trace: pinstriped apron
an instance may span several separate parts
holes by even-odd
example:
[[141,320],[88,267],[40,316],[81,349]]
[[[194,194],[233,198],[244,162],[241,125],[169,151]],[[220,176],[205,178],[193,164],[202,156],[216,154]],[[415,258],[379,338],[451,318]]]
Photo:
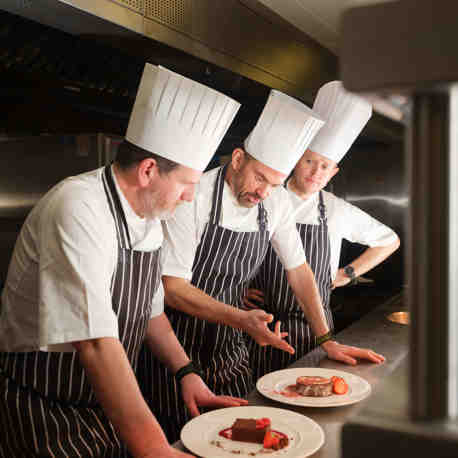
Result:
[[[261,347],[247,336],[250,355],[250,361],[253,374],[256,379],[267,373],[285,368],[315,348],[315,338],[300,306],[297,302],[293,292],[288,283],[285,270],[271,245],[269,245],[267,256],[251,286],[264,292],[264,299],[265,305],[261,307],[266,311],[273,314],[275,319],[282,321],[282,331],[288,332],[288,341],[295,349],[294,355],[278,350],[269,346]],[[297,223],[297,229],[303,244],[307,261],[314,273],[329,328],[333,330],[333,317],[329,306],[331,290],[330,243],[325,206],[322,193],[320,190],[318,207],[319,213],[319,225]]]
[[[22,353],[0,353],[0,456],[5,458],[34,456],[63,458],[72,457],[123,457],[128,456],[125,446],[121,444],[117,434],[98,403],[75,352],[37,352]],[[125,217],[110,169],[108,165],[103,172],[103,184],[117,231],[118,247],[118,262],[112,278],[111,289],[113,309],[118,316],[119,338],[135,372],[139,352],[150,317],[152,300],[160,281],[160,249],[150,252],[134,251],[131,247],[130,238]]]
[[[222,197],[227,166],[219,170],[214,188],[211,214],[196,253],[193,266],[192,284],[219,301],[241,308],[244,291],[247,285],[254,276],[266,254],[269,238],[267,227],[267,214],[261,201],[258,207],[258,217],[259,231],[249,232],[236,232],[219,226],[222,204]],[[178,339],[191,359],[199,364],[203,371],[203,379],[212,391],[219,395],[225,394],[243,398],[254,388],[249,362],[247,347],[241,330],[208,322],[167,307],[166,312]],[[173,376],[168,370],[149,354],[144,361],[146,385],[144,385],[144,394],[151,404],[151,408],[160,422],[170,442],[178,439],[180,430],[189,418]]]

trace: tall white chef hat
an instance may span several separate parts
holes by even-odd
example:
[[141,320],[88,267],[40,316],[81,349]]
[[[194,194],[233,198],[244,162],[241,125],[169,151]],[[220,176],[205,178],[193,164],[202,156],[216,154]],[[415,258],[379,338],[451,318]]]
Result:
[[276,90],[272,90],[256,125],[244,142],[244,149],[253,157],[269,167],[286,175],[290,173],[315,135],[324,123],[322,119],[303,103]]
[[146,150],[196,170],[203,171],[218,147],[240,106],[238,102],[214,90],[162,67],[146,63],[144,69],[125,138],[130,142]]
[[344,89],[341,81],[334,81],[324,84],[319,90],[312,109],[321,117],[326,120],[326,124],[314,138],[310,144],[309,149],[332,160],[337,163],[343,158],[370,118],[372,114],[372,109],[371,104],[359,96],[349,92]]

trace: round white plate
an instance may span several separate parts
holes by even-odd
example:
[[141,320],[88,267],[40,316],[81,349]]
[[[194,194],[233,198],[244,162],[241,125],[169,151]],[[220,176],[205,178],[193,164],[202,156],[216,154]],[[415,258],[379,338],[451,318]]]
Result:
[[[298,368],[296,369],[287,369],[273,372],[265,375],[258,380],[256,385],[259,392],[266,397],[286,404],[311,407],[332,407],[352,404],[360,401],[368,396],[371,391],[371,386],[367,381],[360,377],[350,373],[333,369],[317,368]],[[296,379],[300,376],[319,376],[329,378],[333,376],[338,376],[344,378],[349,387],[348,392],[343,395],[332,394],[331,396],[323,397],[312,397],[308,396],[288,397],[280,394],[285,388],[296,383]]]
[[294,457],[303,458],[316,452],[324,443],[324,432],[318,424],[304,415],[277,408],[257,406],[246,406],[220,409],[206,413],[194,418],[185,425],[181,432],[181,440],[187,449],[200,457],[215,458],[223,458],[238,456],[242,457],[253,456],[265,457],[267,453],[260,452],[263,448],[262,444],[254,444],[229,440],[218,435],[220,431],[231,426],[237,418],[271,418],[271,429],[287,434],[289,441],[288,446],[280,450],[268,453],[268,457]]

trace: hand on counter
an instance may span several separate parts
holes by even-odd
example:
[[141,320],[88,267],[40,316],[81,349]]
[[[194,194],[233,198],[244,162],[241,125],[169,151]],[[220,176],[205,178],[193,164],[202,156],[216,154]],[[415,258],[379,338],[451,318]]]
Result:
[[211,407],[215,408],[243,406],[249,404],[246,400],[229,396],[218,396],[214,394],[197,374],[191,373],[182,378],[181,382],[182,396],[185,403],[192,417],[200,415],[199,407]]
[[329,340],[321,345],[327,354],[328,358],[351,365],[355,365],[358,363],[357,359],[362,359],[371,361],[371,362],[379,364],[385,361],[385,357],[371,350],[352,346],[344,345],[332,340]]

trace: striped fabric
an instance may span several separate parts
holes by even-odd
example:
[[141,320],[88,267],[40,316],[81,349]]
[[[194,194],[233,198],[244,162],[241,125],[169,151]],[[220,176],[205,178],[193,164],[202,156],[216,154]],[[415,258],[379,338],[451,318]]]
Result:
[[[114,457],[128,456],[125,448],[120,442],[115,431],[98,404],[93,391],[86,378],[84,369],[79,363],[76,353],[48,352],[37,352],[23,353],[0,353],[0,457]],[[160,249],[150,252],[135,251],[131,249],[129,233],[119,198],[117,194],[110,167],[104,170],[103,181],[107,197],[117,230],[118,246],[118,258],[117,269],[114,273],[111,288],[113,309],[118,316],[119,336],[132,367],[136,369],[140,349],[150,317],[152,300],[160,281]]]
[[[307,322],[302,309],[297,302],[293,292],[288,283],[285,270],[271,245],[269,245],[268,253],[256,277],[250,286],[264,292],[265,305],[263,308],[274,315],[275,319],[282,321],[282,331],[288,332],[288,341],[295,349],[294,355],[278,350],[269,346],[261,347],[247,336],[248,347],[250,354],[250,363],[255,380],[267,373],[285,368],[310,351],[315,347],[315,338]],[[304,246],[307,261],[314,273],[329,327],[333,330],[333,317],[329,306],[331,290],[330,245],[326,215],[322,192],[319,193],[319,210],[320,225],[306,224],[297,224],[297,228]]]
[[[253,232],[236,232],[219,226],[225,175],[227,166],[218,173],[214,189],[212,209],[210,220],[205,229],[194,259],[192,284],[219,301],[241,308],[242,300],[246,286],[255,275],[266,254],[269,238],[267,227],[267,214],[261,201],[258,207],[258,221],[260,230]],[[204,373],[204,380],[214,393],[243,397],[254,388],[250,367],[248,351],[241,331],[231,327],[208,322],[167,307],[166,311],[176,335],[191,359],[199,364]],[[142,355],[142,373],[144,394],[166,433],[170,442],[178,439],[180,430],[189,418],[173,376],[146,350]]]

